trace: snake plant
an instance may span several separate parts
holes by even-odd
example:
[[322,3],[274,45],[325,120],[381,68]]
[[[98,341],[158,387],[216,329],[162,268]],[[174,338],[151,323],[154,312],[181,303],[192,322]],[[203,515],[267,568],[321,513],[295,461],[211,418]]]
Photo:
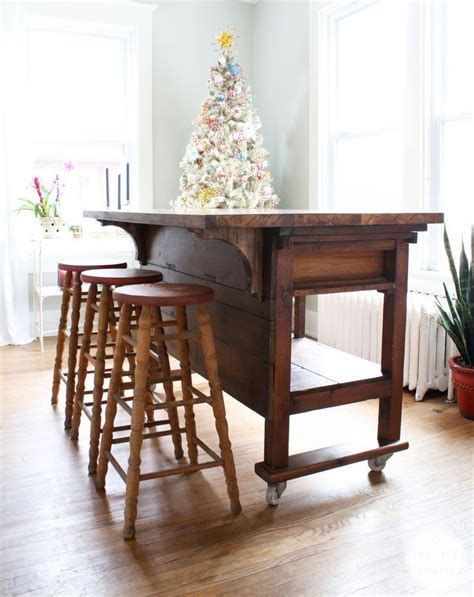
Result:
[[447,305],[446,309],[437,298],[436,303],[440,318],[439,322],[453,341],[459,351],[465,366],[474,368],[474,274],[472,260],[472,254],[474,254],[474,226],[471,233],[471,262],[469,263],[463,243],[461,250],[459,267],[457,270],[452,253],[449,239],[445,226],[444,233],[444,245],[456,294],[452,297],[445,284],[443,283]]

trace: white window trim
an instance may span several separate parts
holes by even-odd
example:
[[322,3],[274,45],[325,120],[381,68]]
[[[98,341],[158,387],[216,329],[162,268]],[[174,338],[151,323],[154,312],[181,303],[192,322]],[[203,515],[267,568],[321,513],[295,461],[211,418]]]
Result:
[[19,9],[26,20],[30,17],[38,16],[53,19],[60,19],[85,23],[93,30],[101,25],[111,25],[124,30],[128,29],[135,32],[136,46],[136,70],[137,92],[136,102],[137,108],[137,136],[135,141],[136,153],[133,160],[137,165],[134,193],[137,198],[135,205],[139,210],[153,210],[153,111],[152,88],[152,31],[153,23],[152,14],[156,7],[146,4],[66,2],[62,3],[24,2]]
[[[404,101],[403,134],[407,141],[404,153],[404,167],[403,208],[407,211],[436,211],[429,196],[434,174],[429,172],[432,157],[429,153],[433,146],[430,139],[432,110],[431,74],[432,64],[427,68],[423,61],[428,57],[432,60],[430,32],[426,25],[431,16],[429,2],[407,3],[408,17],[420,35],[408,37],[407,42],[407,91]],[[331,175],[329,167],[330,107],[334,100],[327,91],[334,89],[334,58],[331,52],[333,31],[330,22],[335,16],[343,16],[372,4],[378,0],[342,1],[310,4],[309,13],[310,45],[309,68],[309,193],[309,209],[327,211],[331,209],[328,188]],[[413,264],[415,269],[410,270],[409,289],[436,294],[442,293],[442,283],[449,280],[449,272],[441,272],[427,269],[427,260],[420,249],[420,263]],[[427,233],[421,233],[419,241],[422,247],[427,247],[431,228]]]
[[335,60],[333,49],[334,30],[332,20],[337,17],[343,17],[369,6],[379,0],[341,0],[337,2],[329,0],[326,2],[310,3],[309,8],[309,148],[309,209],[324,211],[330,210],[329,191],[329,184],[332,174],[329,167],[330,162],[328,158],[333,149],[328,145],[332,123],[331,105],[334,105],[334,99],[326,90],[334,90]]

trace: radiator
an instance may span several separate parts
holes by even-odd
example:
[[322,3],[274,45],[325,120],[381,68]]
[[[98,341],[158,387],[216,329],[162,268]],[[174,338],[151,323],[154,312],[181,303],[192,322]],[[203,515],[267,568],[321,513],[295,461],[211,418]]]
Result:
[[[403,384],[410,390],[415,390],[416,401],[420,401],[429,389],[444,391],[448,390],[448,399],[452,399],[452,387],[448,362],[449,357],[456,353],[456,349],[442,327],[438,325],[438,318],[434,302],[434,296],[410,292],[408,296],[407,305],[406,335]],[[358,292],[321,295],[318,298],[317,335],[320,342],[371,361],[380,363],[381,353],[383,302],[383,295],[375,292]]]

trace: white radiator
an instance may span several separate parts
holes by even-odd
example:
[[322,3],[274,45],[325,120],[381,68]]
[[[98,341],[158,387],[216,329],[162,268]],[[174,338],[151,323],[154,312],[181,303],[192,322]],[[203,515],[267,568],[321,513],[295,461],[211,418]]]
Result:
[[[404,386],[416,391],[416,400],[422,400],[428,389],[445,391],[449,388],[448,399],[452,399],[452,387],[448,362],[448,358],[456,352],[455,347],[437,321],[437,315],[433,296],[408,292],[404,370]],[[318,300],[317,335],[320,342],[374,362],[380,363],[381,353],[383,302],[383,295],[375,292],[356,292],[319,295]]]

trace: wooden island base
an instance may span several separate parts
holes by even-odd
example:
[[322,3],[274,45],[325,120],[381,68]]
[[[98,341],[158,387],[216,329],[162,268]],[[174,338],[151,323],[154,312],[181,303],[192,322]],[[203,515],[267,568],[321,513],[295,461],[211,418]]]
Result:
[[[291,372],[290,415],[372,399],[390,398],[390,379],[382,375],[378,364],[353,356],[308,338],[293,339],[292,345]],[[269,484],[278,484],[296,478],[365,460],[369,461],[371,468],[382,468],[386,461],[380,457],[390,457],[393,453],[408,449],[408,442],[397,441],[389,443],[378,442],[375,437],[372,441],[364,440],[352,441],[288,456],[288,466],[280,469],[271,469],[262,461],[255,465],[255,473]],[[373,463],[378,458],[378,465]]]
[[[222,388],[229,394],[265,418],[264,458],[255,468],[256,473],[268,483],[267,502],[276,506],[288,480],[367,459],[372,470],[381,471],[391,454],[408,448],[408,443],[400,441],[408,263],[408,246],[417,241],[417,232],[426,230],[429,223],[442,223],[443,214],[413,213],[369,214],[325,214],[308,212],[217,210],[213,212],[176,212],[172,210],[156,210],[151,212],[89,211],[84,215],[95,218],[105,225],[120,226],[132,236],[137,248],[137,257],[142,265],[161,271],[167,282],[203,283],[214,288],[215,298],[211,310]],[[305,296],[325,293],[370,290],[384,293],[381,366],[345,354],[306,338],[304,326]],[[379,415],[376,439],[326,448],[289,456],[290,416],[310,411],[369,399],[379,399]],[[191,350],[192,368],[205,375],[205,368],[198,351]],[[292,329],[293,301],[295,305],[294,335]],[[190,328],[197,324],[190,316]]]

